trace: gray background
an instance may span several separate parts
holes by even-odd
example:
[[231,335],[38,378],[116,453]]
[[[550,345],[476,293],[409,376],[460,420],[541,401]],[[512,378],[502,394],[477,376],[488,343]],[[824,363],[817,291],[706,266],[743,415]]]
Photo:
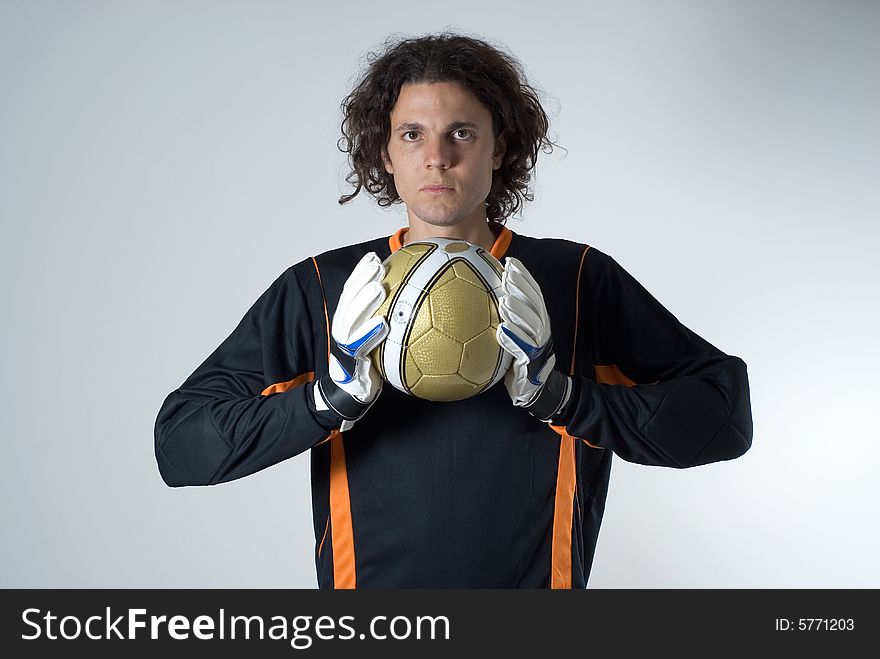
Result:
[[880,587],[875,466],[878,462],[878,234],[880,2],[401,2],[326,2],[314,7],[292,2],[4,2],[0,6],[0,215],[2,219],[2,529],[0,586],[17,587],[315,587],[308,460],[304,454],[242,480],[216,487],[169,489],[158,476],[153,455],[153,423],[162,400],[230,333],[249,306],[288,265],[329,248],[391,233],[406,221],[402,209],[382,211],[365,199],[338,207],[346,161],[336,149],[340,101],[357,73],[359,59],[391,33],[416,34],[448,27],[483,36],[514,52],[545,96],[561,149],[540,159],[534,204],[508,225],[516,232],[584,241],[614,256],[687,326],[749,365],[755,426],[754,448],[739,460],[682,471],[615,462],[591,587]]

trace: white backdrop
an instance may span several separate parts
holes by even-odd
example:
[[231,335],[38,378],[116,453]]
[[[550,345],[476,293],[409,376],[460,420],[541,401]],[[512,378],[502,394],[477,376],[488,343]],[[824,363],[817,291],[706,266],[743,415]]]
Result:
[[402,209],[382,211],[366,199],[338,207],[346,161],[336,149],[340,103],[366,54],[392,33],[412,35],[452,28],[485,37],[516,54],[545,96],[560,149],[539,162],[535,203],[508,225],[520,234],[577,239],[612,255],[688,327],[749,365],[755,430],[753,449],[738,460],[682,471],[616,462],[590,584],[594,588],[880,587],[875,465],[880,459],[873,406],[877,405],[878,237],[880,3],[845,1],[443,2],[329,2],[307,9],[299,2],[0,2],[0,216],[2,220],[2,529],[0,587],[315,587],[307,454],[239,481],[214,487],[170,489],[161,482],[153,456],[153,423],[162,400],[227,336],[250,305],[288,265],[327,249],[391,233],[406,221]]

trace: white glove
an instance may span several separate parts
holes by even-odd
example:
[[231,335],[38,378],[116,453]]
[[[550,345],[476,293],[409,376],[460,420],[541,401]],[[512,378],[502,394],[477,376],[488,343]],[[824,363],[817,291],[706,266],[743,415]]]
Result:
[[382,282],[386,270],[375,252],[368,252],[358,263],[345,283],[332,321],[329,369],[329,373],[321,377],[314,388],[316,410],[333,410],[342,420],[341,431],[348,430],[363,416],[379,395],[383,381],[370,359],[369,353],[387,336],[389,328],[387,322],[381,317],[372,317],[387,295]]
[[563,409],[571,394],[571,379],[555,368],[556,359],[554,353],[549,319],[542,293],[538,284],[519,260],[508,256],[505,260],[502,278],[499,312],[502,321],[495,332],[500,346],[512,355],[514,361],[505,376],[505,385],[515,406],[522,407],[541,420],[549,421]]

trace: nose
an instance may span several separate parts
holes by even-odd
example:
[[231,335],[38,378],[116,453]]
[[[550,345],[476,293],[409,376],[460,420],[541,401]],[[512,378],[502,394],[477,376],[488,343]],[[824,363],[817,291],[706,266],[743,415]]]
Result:
[[424,153],[425,159],[425,165],[429,168],[449,169],[451,163],[452,155],[451,146],[442,139],[431,140],[426,144]]

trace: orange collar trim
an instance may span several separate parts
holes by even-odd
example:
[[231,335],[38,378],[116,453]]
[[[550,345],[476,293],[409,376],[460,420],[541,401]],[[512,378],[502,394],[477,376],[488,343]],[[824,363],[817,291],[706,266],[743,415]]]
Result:
[[[502,260],[508,249],[513,237],[513,232],[505,226],[496,224],[492,227],[499,227],[495,241],[490,252],[497,260]],[[403,227],[389,237],[389,246],[392,253],[400,249],[404,245],[403,240],[404,236],[408,230],[408,227]]]
[[402,227],[389,238],[389,246],[392,253],[393,253],[400,249],[403,245],[403,237],[408,230],[408,227]]

